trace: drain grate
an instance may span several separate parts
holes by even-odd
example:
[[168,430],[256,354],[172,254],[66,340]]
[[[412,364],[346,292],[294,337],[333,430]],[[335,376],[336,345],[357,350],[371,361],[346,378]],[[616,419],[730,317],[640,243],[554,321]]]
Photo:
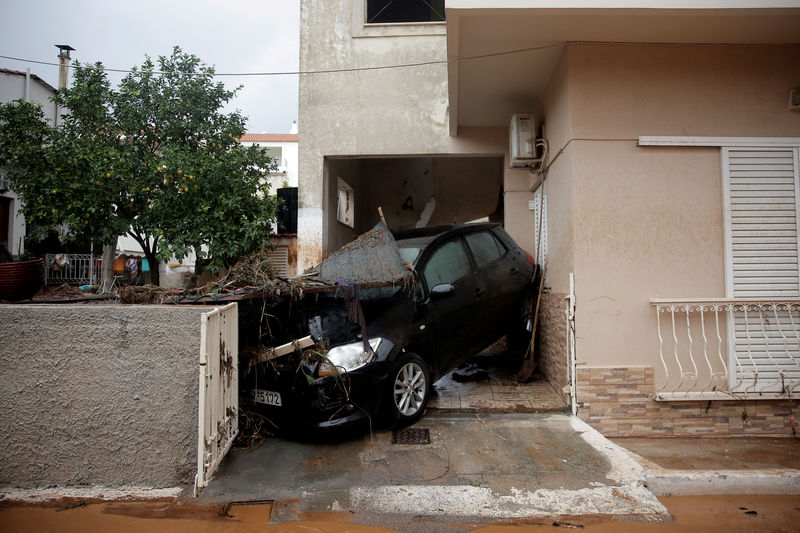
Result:
[[406,428],[402,429],[394,430],[392,436],[392,444],[431,444],[429,428]]

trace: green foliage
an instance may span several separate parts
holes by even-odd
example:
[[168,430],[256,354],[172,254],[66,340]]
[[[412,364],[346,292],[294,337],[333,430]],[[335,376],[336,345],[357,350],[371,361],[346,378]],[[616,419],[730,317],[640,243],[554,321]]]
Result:
[[100,63],[91,68],[75,68],[73,87],[59,92],[55,99],[67,112],[58,128],[49,127],[36,105],[18,101],[0,106],[0,162],[14,182],[16,191],[26,203],[23,211],[29,223],[42,227],[66,224],[73,236],[85,236],[97,243],[108,243],[127,231],[143,248],[148,259],[166,261],[172,256],[180,260],[193,251],[212,273],[241,256],[258,250],[268,239],[276,212],[276,201],[270,197],[266,174],[277,167],[262,148],[242,146],[237,140],[245,131],[245,118],[238,112],[222,113],[221,109],[236,94],[213,80],[214,69],[175,46],[171,56],[158,58],[157,66],[149,57],[113,90]]

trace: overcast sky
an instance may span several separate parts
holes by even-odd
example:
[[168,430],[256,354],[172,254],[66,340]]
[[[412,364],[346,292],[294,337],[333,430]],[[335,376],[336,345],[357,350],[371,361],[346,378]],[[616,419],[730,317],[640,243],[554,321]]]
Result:
[[[156,58],[161,55],[169,55],[174,45],[196,55],[219,72],[293,72],[298,70],[299,32],[299,0],[0,0],[0,55],[58,63],[56,44],[67,44],[75,48],[70,57],[83,63],[100,61],[108,68],[128,69],[143,62],[146,54]],[[248,118],[248,132],[288,133],[298,113],[298,76],[287,76],[219,78],[230,88],[243,85],[230,108],[241,110]],[[0,67],[24,71],[26,67],[55,87],[58,82],[58,67],[28,63],[0,58]],[[115,86],[124,75],[108,73]]]

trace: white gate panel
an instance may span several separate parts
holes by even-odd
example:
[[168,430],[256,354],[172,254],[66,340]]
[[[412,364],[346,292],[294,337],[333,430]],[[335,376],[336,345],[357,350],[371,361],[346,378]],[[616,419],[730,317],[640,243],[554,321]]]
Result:
[[201,348],[199,368],[198,455],[198,467],[195,483],[195,495],[207,485],[238,435],[238,308],[236,302],[201,315]]

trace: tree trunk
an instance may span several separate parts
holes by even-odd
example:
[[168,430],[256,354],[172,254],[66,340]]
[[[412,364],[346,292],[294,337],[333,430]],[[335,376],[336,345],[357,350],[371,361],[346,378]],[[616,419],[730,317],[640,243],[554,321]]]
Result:
[[151,279],[150,283],[156,286],[160,286],[160,276],[159,263],[154,252],[146,248],[144,250],[145,256],[149,264]]
[[132,230],[128,234],[135,239],[142,249],[148,262],[151,275],[150,283],[157,286],[160,286],[160,279],[159,264],[156,255],[158,243],[158,238],[154,238],[152,241],[148,238]]
[[114,264],[116,248],[118,239],[114,238],[113,244],[105,245],[103,247],[102,257],[101,284],[101,292],[104,293],[110,292],[114,277]]

